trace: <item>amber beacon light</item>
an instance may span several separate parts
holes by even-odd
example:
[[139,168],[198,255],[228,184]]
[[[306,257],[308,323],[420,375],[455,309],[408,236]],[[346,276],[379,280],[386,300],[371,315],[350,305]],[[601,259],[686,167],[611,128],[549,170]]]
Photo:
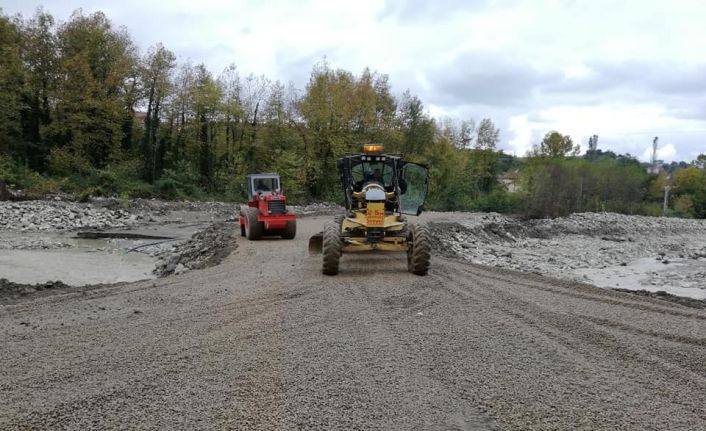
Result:
[[381,153],[384,151],[384,147],[382,145],[370,144],[365,144],[363,147],[363,152],[366,153]]

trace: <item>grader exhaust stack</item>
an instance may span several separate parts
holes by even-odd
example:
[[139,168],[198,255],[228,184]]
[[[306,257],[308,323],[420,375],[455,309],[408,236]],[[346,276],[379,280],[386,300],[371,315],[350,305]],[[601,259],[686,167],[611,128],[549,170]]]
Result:
[[311,237],[309,241],[309,253],[323,255],[323,273],[327,275],[337,275],[342,253],[372,251],[406,252],[409,272],[419,275],[425,275],[429,269],[431,248],[429,232],[425,226],[409,224],[405,215],[421,215],[428,188],[428,171],[425,166],[405,161],[399,154],[384,154],[382,145],[365,145],[362,154],[348,155],[338,160],[337,165],[340,173],[345,200],[346,214],[326,224],[323,231]]

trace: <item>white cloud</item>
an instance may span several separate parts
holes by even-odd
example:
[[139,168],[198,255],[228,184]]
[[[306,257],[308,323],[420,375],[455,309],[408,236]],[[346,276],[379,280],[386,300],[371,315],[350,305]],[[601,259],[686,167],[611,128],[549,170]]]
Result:
[[510,118],[509,123],[509,129],[513,136],[509,141],[512,153],[518,156],[523,156],[532,148],[533,142],[532,142],[534,127],[528,120],[527,115],[518,115]]

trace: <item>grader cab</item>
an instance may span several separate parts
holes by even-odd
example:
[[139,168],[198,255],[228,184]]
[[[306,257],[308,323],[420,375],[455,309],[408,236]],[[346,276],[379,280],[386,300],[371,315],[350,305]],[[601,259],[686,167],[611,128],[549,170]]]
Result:
[[428,172],[425,166],[405,161],[400,154],[384,154],[382,145],[365,145],[363,153],[345,156],[337,161],[345,202],[346,214],[326,224],[323,231],[310,239],[309,246],[310,253],[323,253],[323,274],[337,275],[342,253],[373,251],[406,252],[409,272],[419,275],[426,275],[430,264],[431,245],[429,232],[425,226],[408,223],[406,215],[421,215],[428,190]]

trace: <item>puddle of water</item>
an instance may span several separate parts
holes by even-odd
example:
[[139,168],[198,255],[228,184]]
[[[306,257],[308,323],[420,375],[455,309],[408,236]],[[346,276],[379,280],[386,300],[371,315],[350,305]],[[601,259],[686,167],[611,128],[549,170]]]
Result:
[[706,284],[702,274],[706,273],[706,261],[702,260],[678,259],[672,261],[666,265],[652,258],[642,258],[631,262],[624,266],[615,266],[598,269],[576,269],[574,272],[596,286],[607,288],[620,288],[632,290],[646,290],[651,292],[664,291],[671,294],[696,299],[706,299]]
[[65,249],[63,250],[0,250],[0,273],[3,277],[18,283],[36,284],[49,281],[60,280],[67,284],[77,286],[89,284],[95,284],[136,281],[156,277],[152,274],[155,264],[155,259],[146,254],[99,251],[90,252],[78,249]]
[[[158,260],[148,254],[137,251],[126,252],[142,245],[161,242],[160,240],[98,239],[75,238],[76,232],[6,232],[0,232],[0,277],[18,283],[34,284],[50,281],[61,281],[70,285],[103,284],[121,282],[128,282],[156,278],[152,272]],[[133,228],[124,232],[173,237],[175,241],[165,241],[169,245],[186,240],[195,232],[204,228],[208,224],[199,219],[186,223],[161,223]],[[13,245],[30,243],[28,242],[52,244],[60,243],[65,244],[65,248],[50,248],[16,249]]]

